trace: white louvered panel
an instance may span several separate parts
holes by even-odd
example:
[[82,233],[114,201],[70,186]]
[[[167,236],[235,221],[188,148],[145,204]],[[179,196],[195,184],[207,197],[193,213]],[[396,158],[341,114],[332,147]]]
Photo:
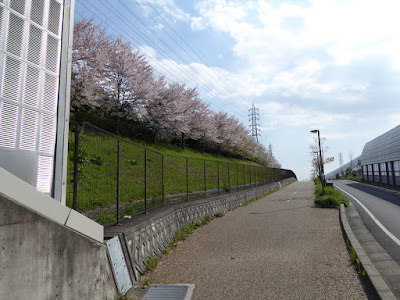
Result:
[[24,15],[25,11],[26,0],[10,0],[10,8],[14,10],[23,15]]
[[44,91],[42,99],[42,109],[45,110],[52,112],[56,112],[57,105],[57,101],[58,77],[50,74],[46,74],[45,76],[44,85]]
[[49,18],[48,21],[48,30],[57,35],[58,36],[60,35],[61,21],[61,4],[55,0],[50,0]]
[[3,81],[2,96],[11,100],[18,101],[20,84],[21,70],[21,62],[9,56],[5,56],[5,66],[3,72]]
[[0,7],[0,41],[3,42],[2,40],[3,36],[3,21],[4,15],[3,17],[4,9],[1,5]]
[[31,106],[38,107],[39,99],[39,93],[40,75],[40,71],[38,68],[31,66],[28,65],[26,68],[25,77],[24,89],[24,93],[22,99],[23,103]]
[[30,17],[32,21],[40,25],[43,25],[44,4],[44,0],[32,0],[31,4],[31,8]]
[[21,149],[35,151],[36,149],[37,132],[38,118],[38,112],[26,108],[22,108],[21,125],[20,139],[19,148]]
[[42,113],[41,118],[40,126],[39,143],[39,151],[44,152],[51,154],[55,153],[54,152],[55,139],[56,127],[56,117],[57,116],[44,113]]
[[10,13],[9,24],[7,38],[6,46],[6,50],[13,54],[17,56],[21,56],[22,52],[23,33],[24,29],[24,20],[13,13]]
[[47,40],[46,61],[45,68],[51,71],[56,73],[58,72],[59,60],[59,40],[50,35],[49,34]]
[[18,122],[18,106],[7,103],[3,101],[4,102],[0,102],[0,146],[4,147],[15,148],[16,146]]
[[46,193],[50,193],[51,189],[53,173],[53,157],[39,156],[38,161],[37,180],[37,184],[36,188],[41,192]]
[[40,65],[42,47],[43,31],[37,27],[33,25],[30,25],[29,30],[28,50],[27,55],[27,60],[38,65]]

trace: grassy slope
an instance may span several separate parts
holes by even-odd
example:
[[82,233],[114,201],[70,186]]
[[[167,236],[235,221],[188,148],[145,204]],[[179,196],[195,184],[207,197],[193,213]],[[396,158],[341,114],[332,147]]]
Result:
[[[213,155],[170,145],[155,144],[149,144],[142,141],[134,141],[143,148],[128,141],[120,141],[120,202],[130,202],[145,198],[145,152],[143,146],[164,154],[164,167],[165,195],[172,194],[186,193],[186,157],[190,157],[188,161],[189,181],[189,193],[204,190],[204,158],[206,161],[207,189],[218,188],[218,167],[219,173],[220,188],[225,188],[236,185],[261,180],[259,165],[253,162]],[[90,210],[99,207],[107,207],[116,203],[117,149],[117,140],[113,137],[100,133],[87,131],[80,135],[80,153],[78,194],[77,209],[81,211]],[[162,197],[162,156],[158,153],[151,151],[147,151],[147,197],[159,202]],[[73,165],[74,133],[70,133],[70,143],[69,152],[67,205],[72,207],[73,175]],[[228,173],[228,162],[229,164],[229,176]],[[250,179],[250,169],[252,173]]]

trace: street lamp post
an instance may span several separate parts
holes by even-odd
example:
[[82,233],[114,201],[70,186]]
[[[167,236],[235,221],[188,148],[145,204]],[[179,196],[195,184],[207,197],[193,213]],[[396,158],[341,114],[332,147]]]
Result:
[[320,178],[322,186],[322,194],[324,194],[324,188],[325,184],[324,171],[323,161],[322,154],[320,138],[320,131],[318,130],[312,130],[309,132],[314,133],[318,133],[319,152],[320,164]]

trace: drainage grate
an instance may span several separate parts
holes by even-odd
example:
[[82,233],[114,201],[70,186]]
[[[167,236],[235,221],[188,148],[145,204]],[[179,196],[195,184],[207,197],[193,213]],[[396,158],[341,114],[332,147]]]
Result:
[[146,294],[142,300],[190,300],[195,285],[189,284],[180,284],[178,285],[157,285],[151,286]]

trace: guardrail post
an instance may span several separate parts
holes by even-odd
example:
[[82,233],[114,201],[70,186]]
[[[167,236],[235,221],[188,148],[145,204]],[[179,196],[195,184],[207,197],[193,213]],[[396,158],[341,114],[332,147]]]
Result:
[[74,158],[74,164],[73,183],[73,209],[76,210],[77,208],[77,200],[78,180],[78,167],[79,159],[78,161],[79,151],[79,124],[80,123],[76,122],[75,133],[75,139]]
[[144,212],[146,215],[147,211],[147,149],[144,150],[145,152],[144,164],[145,163],[144,181],[145,203],[145,210]]

